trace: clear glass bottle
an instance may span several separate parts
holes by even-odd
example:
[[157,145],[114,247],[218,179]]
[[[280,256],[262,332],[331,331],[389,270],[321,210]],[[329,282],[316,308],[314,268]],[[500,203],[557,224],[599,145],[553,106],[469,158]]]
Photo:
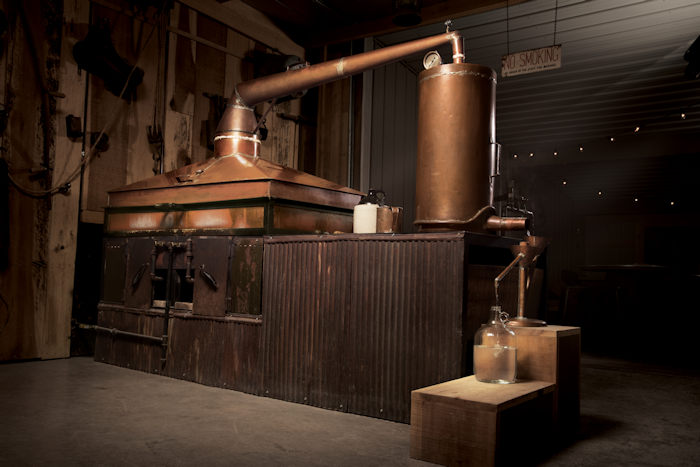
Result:
[[482,382],[502,384],[514,383],[516,379],[516,337],[514,332],[504,324],[508,314],[503,313],[500,306],[492,306],[490,322],[482,325],[475,335],[474,344],[474,374],[477,380]]

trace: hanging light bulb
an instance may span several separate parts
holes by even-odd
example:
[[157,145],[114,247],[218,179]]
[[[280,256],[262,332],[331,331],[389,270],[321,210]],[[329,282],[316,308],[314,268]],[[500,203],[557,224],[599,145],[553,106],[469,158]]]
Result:
[[638,133],[641,129],[641,127],[640,126],[636,126],[634,130],[634,133]]
[[685,120],[686,118],[686,114],[683,112],[682,111],[680,115],[681,119]]
[[558,151],[554,151],[553,154],[555,157],[558,156]]
[[615,140],[615,138],[614,137],[610,137],[610,142],[614,142]]
[[638,202],[638,198],[635,197],[634,200],[635,203]]
[[602,191],[598,191],[598,196],[602,196]]
[[579,151],[582,152],[583,152],[584,149],[582,145],[579,146]]
[[529,157],[532,157],[530,158],[534,157],[534,153],[532,152],[530,152],[529,155]]
[[516,159],[518,158],[518,155],[517,154],[513,154],[513,158]]
[[563,180],[562,183],[562,185],[567,185],[567,181],[565,180]]

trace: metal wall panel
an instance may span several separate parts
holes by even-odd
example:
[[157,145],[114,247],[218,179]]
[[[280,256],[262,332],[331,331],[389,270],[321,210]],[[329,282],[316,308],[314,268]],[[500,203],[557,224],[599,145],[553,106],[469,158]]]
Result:
[[258,366],[260,345],[260,323],[193,317],[177,317],[173,320],[166,375],[212,386],[223,387],[259,395],[261,385],[260,378],[261,373]]
[[371,143],[370,188],[384,190],[387,195],[387,200],[390,205],[404,207],[403,232],[409,233],[415,231],[413,224],[415,207],[417,106],[417,75],[401,63],[395,63],[373,70],[372,118]]
[[218,237],[214,236],[204,237],[197,236],[193,238],[193,254],[191,268],[191,272],[194,281],[193,288],[193,313],[198,315],[219,316],[224,316],[226,312],[226,303],[229,266],[229,253],[231,237]]
[[[243,391],[254,394],[260,393],[261,383],[259,361],[261,322],[207,317],[193,317],[185,313],[170,318],[168,350],[165,369],[161,364],[161,346],[157,343],[138,338],[101,332],[97,333],[95,352],[95,360],[146,372],[155,373],[208,385]],[[127,310],[117,306],[102,305],[98,317],[100,326],[157,337],[162,335],[162,315],[157,312],[146,312],[139,310]]]
[[[103,332],[96,332],[95,360],[120,366],[147,372],[160,373],[161,348],[159,344],[138,338],[115,335]],[[155,315],[151,315],[138,311],[125,311],[119,307],[111,307],[107,305],[101,305],[98,314],[98,324],[102,327],[157,337],[161,337],[163,328],[162,317]]]
[[153,238],[145,237],[147,238],[132,238],[128,239],[128,253],[127,270],[125,292],[126,294],[125,305],[129,307],[147,309],[151,307],[152,284],[150,276],[151,264],[151,254],[153,247]]
[[263,380],[265,395],[337,410],[407,422],[410,411],[410,390],[461,376],[463,352],[462,333],[464,256],[464,234],[457,233],[398,237],[382,236],[267,237],[265,241],[263,287],[263,306],[265,357]]
[[104,301],[119,303],[124,301],[124,286],[126,271],[126,239],[109,239],[104,241],[103,251],[102,292],[102,297]]
[[[238,251],[246,267],[263,267],[261,315],[237,314],[223,317],[205,316],[175,310],[170,319],[166,368],[161,368],[161,346],[144,338],[98,332],[95,360],[201,383],[331,409],[403,422],[409,422],[411,390],[471,374],[471,344],[474,332],[486,319],[493,296],[493,279],[511,257],[506,247],[516,240],[461,232],[405,235],[315,235],[270,237],[234,240],[242,250],[252,250],[250,258]],[[158,338],[162,333],[162,310],[138,309],[118,304],[100,303],[99,326]],[[515,310],[516,275],[502,282],[501,294],[507,307]],[[242,270],[248,292],[259,297],[260,287],[251,271]],[[492,265],[466,264],[467,256],[472,263],[492,261]],[[238,271],[223,254],[221,262]],[[246,308],[244,303],[237,304],[238,312]],[[184,258],[176,263],[184,268]]]

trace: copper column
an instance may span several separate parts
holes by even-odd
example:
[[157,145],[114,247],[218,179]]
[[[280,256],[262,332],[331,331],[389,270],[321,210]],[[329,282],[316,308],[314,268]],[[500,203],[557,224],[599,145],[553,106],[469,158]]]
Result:
[[501,218],[493,215],[492,198],[492,183],[495,170],[495,157],[497,153],[495,115],[496,72],[485,66],[467,63],[454,63],[434,67],[419,73],[416,203],[416,224],[420,230],[468,230],[472,231],[525,229],[528,221],[523,218]]

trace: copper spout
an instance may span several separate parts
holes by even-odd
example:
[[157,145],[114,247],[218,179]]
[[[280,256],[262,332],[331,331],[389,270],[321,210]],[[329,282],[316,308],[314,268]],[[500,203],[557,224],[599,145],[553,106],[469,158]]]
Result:
[[464,51],[464,41],[462,36],[458,33],[452,32],[452,37],[450,41],[452,45],[453,53],[453,63],[465,63],[466,58]]
[[514,256],[522,253],[525,257],[521,262],[522,266],[529,267],[537,260],[539,256],[545,249],[549,242],[548,238],[537,236],[527,236],[525,240],[516,245],[511,246],[510,249]]
[[487,218],[484,228],[486,230],[526,230],[529,225],[529,219],[522,217],[514,217],[512,218],[496,216],[494,215]]

